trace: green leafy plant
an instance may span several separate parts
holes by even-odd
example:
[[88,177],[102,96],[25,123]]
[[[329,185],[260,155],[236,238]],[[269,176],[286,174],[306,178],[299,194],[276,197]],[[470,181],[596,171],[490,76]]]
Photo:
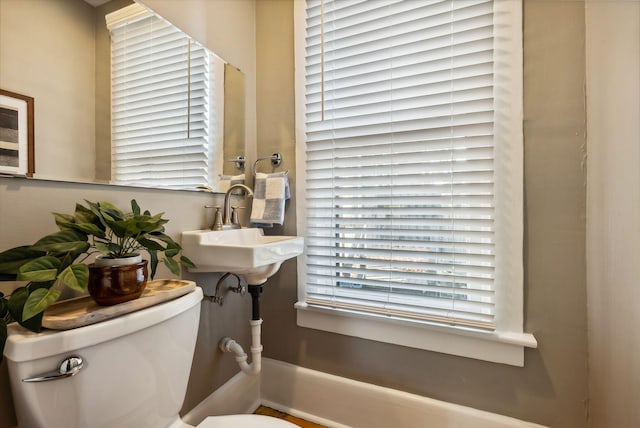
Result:
[[27,285],[16,288],[10,296],[0,295],[0,360],[7,335],[7,324],[14,321],[32,331],[40,331],[44,310],[59,298],[60,290],[51,288],[57,283],[77,291],[86,291],[89,279],[89,269],[85,262],[90,255],[100,253],[109,258],[129,257],[145,250],[149,255],[150,275],[153,279],[160,259],[172,273],[179,275],[181,265],[194,267],[193,263],[181,253],[181,246],[165,233],[164,225],[169,221],[162,218],[163,213],[153,215],[148,211],[142,211],[136,201],[131,200],[131,212],[125,212],[108,202],[86,202],[87,206],[76,204],[74,215],[54,213],[55,221],[60,230],[42,238],[32,245],[16,247],[0,253],[0,281],[26,281]]

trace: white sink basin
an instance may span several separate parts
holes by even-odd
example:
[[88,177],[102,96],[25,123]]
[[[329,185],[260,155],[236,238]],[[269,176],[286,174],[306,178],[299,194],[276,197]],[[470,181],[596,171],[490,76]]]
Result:
[[303,237],[287,236],[264,236],[262,229],[254,228],[245,228],[219,231],[203,230],[182,232],[182,242],[183,254],[196,264],[197,268],[187,268],[192,272],[229,272],[243,276],[247,284],[256,285],[262,284],[271,276],[277,272],[283,261],[302,254],[304,241]]

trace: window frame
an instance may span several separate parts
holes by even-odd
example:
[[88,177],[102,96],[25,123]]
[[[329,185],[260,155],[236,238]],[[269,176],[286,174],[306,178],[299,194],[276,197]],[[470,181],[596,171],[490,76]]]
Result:
[[[496,48],[495,63],[495,76],[509,76],[509,86],[495,94],[496,120],[504,131],[496,133],[495,168],[496,249],[496,282],[501,283],[496,289],[496,331],[483,331],[465,327],[444,325],[429,322],[407,321],[337,309],[317,308],[305,303],[306,255],[301,255],[298,262],[298,301],[295,305],[298,326],[388,343],[517,366],[524,366],[524,347],[537,348],[537,342],[533,335],[523,331],[524,314],[523,299],[523,225],[524,221],[523,202],[523,171],[522,0],[495,0],[494,5],[496,27],[510,30],[512,37],[496,37],[501,45]],[[296,167],[298,184],[296,191],[297,228],[303,233],[306,229],[305,182],[306,175],[305,124],[305,0],[294,0],[294,22],[296,130]]]

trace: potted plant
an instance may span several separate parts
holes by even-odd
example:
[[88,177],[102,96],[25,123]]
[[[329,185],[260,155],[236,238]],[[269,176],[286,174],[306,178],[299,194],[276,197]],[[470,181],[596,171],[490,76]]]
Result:
[[[87,207],[77,203],[74,215],[54,213],[55,220],[60,230],[42,238],[32,245],[17,247],[0,253],[0,281],[26,281],[27,285],[16,288],[9,297],[0,294],[0,357],[6,338],[6,326],[8,322],[15,321],[35,332],[40,330],[44,310],[56,301],[60,295],[59,287],[52,288],[56,283],[78,291],[85,291],[87,287],[99,305],[102,294],[96,300],[95,292],[104,293],[103,287],[111,285],[119,278],[133,276],[137,284],[116,286],[116,298],[103,300],[102,304],[113,304],[139,297],[146,283],[146,271],[147,261],[140,260],[140,252],[145,250],[149,254],[150,277],[154,277],[160,259],[172,273],[179,275],[181,264],[194,266],[190,260],[180,254],[182,247],[164,232],[164,225],[169,221],[162,218],[163,213],[153,215],[148,211],[142,211],[136,201],[131,200],[131,212],[126,213],[107,201],[96,203],[86,201]],[[124,260],[129,261],[120,267],[109,266],[109,261]],[[88,265],[86,260],[95,253],[100,253],[96,263]],[[100,275],[107,275],[107,279],[100,279]]]

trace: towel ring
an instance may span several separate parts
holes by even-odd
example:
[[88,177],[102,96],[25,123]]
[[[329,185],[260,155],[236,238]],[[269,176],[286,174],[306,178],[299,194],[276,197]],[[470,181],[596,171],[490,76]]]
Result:
[[260,161],[266,160],[270,160],[271,164],[274,169],[279,166],[280,166],[282,161],[282,157],[280,153],[273,153],[272,155],[267,157],[259,158],[254,162],[253,168],[253,172],[254,178],[257,174],[257,166]]

